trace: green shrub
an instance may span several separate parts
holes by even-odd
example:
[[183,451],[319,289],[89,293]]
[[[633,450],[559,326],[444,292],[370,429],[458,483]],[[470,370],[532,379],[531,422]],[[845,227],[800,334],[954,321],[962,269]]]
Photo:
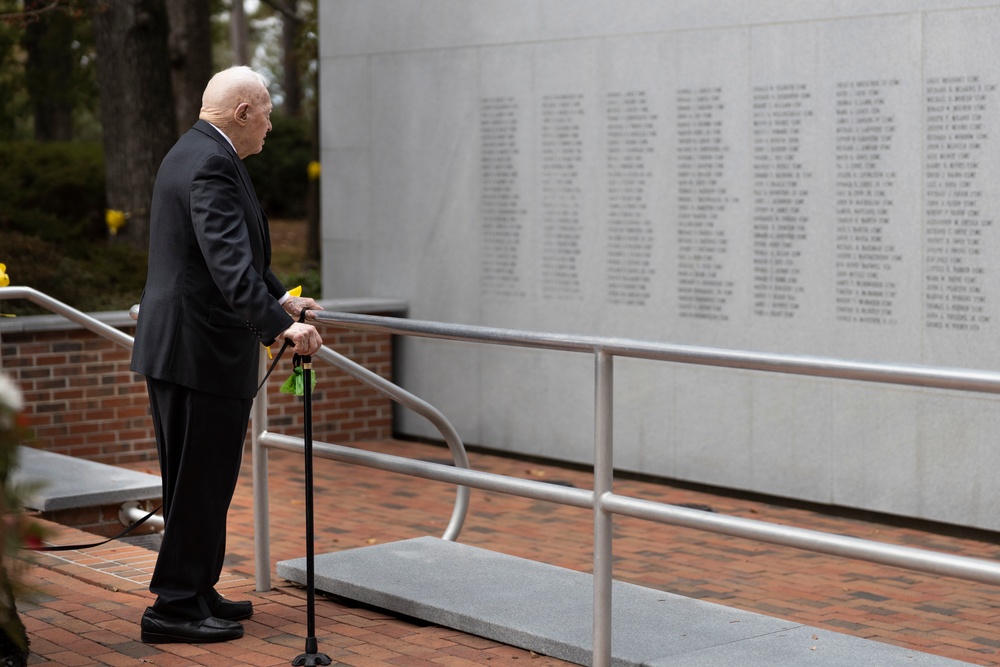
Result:
[[[6,264],[12,284],[29,286],[81,310],[88,311],[127,309],[139,298],[146,274],[146,253],[109,242],[104,217],[105,202],[103,152],[97,143],[60,143],[10,142],[0,144],[0,263]],[[3,302],[2,309],[7,313],[32,314],[46,312],[28,302]]]
[[[103,155],[99,145],[88,143],[54,143],[0,142],[0,263],[6,264],[12,285],[29,286],[85,312],[128,309],[138,301],[146,278],[147,253],[110,240],[104,220],[105,201]],[[308,186],[309,141],[304,123],[275,117],[265,153],[247,161],[259,196],[270,218],[303,216]],[[319,271],[281,276],[290,288],[302,283],[305,294],[318,297],[320,286]],[[0,310],[5,313],[38,314],[48,312],[25,301],[1,301]]]
[[99,145],[92,143],[58,143],[10,142],[0,144],[0,235],[15,232],[37,236],[52,243],[70,243],[104,240],[106,233],[104,218],[105,204],[103,154]]
[[[139,301],[146,277],[146,253],[121,244],[113,245],[106,243],[75,244],[69,247],[17,232],[4,232],[0,238],[0,263],[6,264],[11,284],[31,287],[73,307],[86,312],[127,309]],[[0,301],[2,312],[25,315],[49,312],[27,301]]]

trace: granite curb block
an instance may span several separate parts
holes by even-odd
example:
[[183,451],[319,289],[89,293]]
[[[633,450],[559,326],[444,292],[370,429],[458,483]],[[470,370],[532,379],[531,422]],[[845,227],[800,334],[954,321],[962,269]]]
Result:
[[18,466],[13,475],[15,483],[28,485],[29,494],[24,503],[26,507],[46,512],[160,498],[162,491],[161,480],[159,476],[80,458],[19,445]]

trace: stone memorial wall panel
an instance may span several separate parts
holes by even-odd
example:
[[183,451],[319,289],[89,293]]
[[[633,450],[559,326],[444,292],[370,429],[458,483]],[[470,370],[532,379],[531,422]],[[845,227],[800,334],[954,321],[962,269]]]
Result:
[[[453,280],[456,275],[474,274],[480,265],[478,229],[467,222],[480,216],[474,205],[479,187],[477,155],[479,136],[477,87],[478,71],[476,54],[429,52],[418,57],[395,55],[379,56],[372,61],[372,170],[379,175],[371,190],[372,210],[369,237],[377,248],[376,262],[394,267],[393,271],[376,272],[375,293],[384,294],[403,290],[420,295],[410,302],[443,314],[466,312],[478,305],[478,283]],[[425,260],[428,256],[444,258],[431,269]],[[411,132],[416,119],[420,119],[420,132]]]
[[750,400],[751,374],[716,369],[681,366],[675,372],[674,393],[674,419],[666,426],[674,441],[674,460],[672,470],[658,470],[656,474],[682,479],[699,479],[708,484],[741,489],[752,466],[753,450],[749,435],[752,424],[752,404]]
[[752,399],[751,422],[747,437],[749,467],[744,473],[744,484],[748,488],[763,493],[824,503],[832,501],[832,491],[830,481],[831,443],[828,437],[835,416],[832,398],[834,387],[831,383],[818,379],[794,380],[770,374],[755,374],[752,379]]
[[[829,332],[831,300],[827,295],[833,261],[827,252],[833,233],[828,192],[823,181],[829,171],[822,163],[823,148],[832,136],[821,101],[823,84],[816,52],[819,26],[812,24],[755,28],[751,33],[752,127],[749,132],[752,192],[752,205],[749,221],[752,231],[752,269],[748,277],[752,292],[752,307],[749,322],[753,333],[752,348],[802,350],[831,342],[824,336]],[[801,326],[801,322],[824,323],[815,330]],[[800,57],[787,57],[790,52]]]
[[614,413],[614,442],[630,442],[631,447],[616,449],[615,464],[623,469],[656,470],[656,474],[674,477],[678,470],[677,434],[678,386],[678,369],[642,360],[615,357],[613,361],[615,390]]
[[534,135],[536,210],[533,222],[538,253],[533,298],[538,305],[536,326],[549,329],[563,325],[593,330],[597,320],[593,304],[601,301],[603,289],[601,266],[603,259],[600,222],[603,127],[600,76],[603,43],[595,39],[573,43],[540,45],[535,52],[535,93],[533,102],[536,120]]
[[[675,312],[677,305],[673,224],[669,203],[676,199],[676,180],[672,174],[671,143],[674,100],[671,91],[671,71],[662,58],[664,43],[663,37],[636,37],[604,40],[603,108],[604,124],[603,170],[596,185],[602,191],[602,294],[586,306],[598,312],[600,334],[662,340],[671,326],[663,317],[647,317],[649,313]],[[615,439],[634,446],[617,454],[620,465],[673,473],[675,461],[674,369],[670,366],[620,359],[615,362],[616,393]]]
[[327,218],[337,224],[338,233],[334,236],[326,236],[323,240],[323,257],[345,257],[351,260],[327,264],[323,269],[325,279],[335,281],[337,295],[366,293],[374,281],[376,247],[369,235],[371,228],[371,211],[368,197],[358,196],[368,192],[370,187],[371,152],[363,149],[323,149],[321,159],[323,164],[337,164],[336,174],[331,177],[324,178],[321,184],[321,195],[324,201],[338,201],[344,204],[327,214]]
[[411,0],[401,5],[398,0],[325,0],[319,4],[320,58],[326,59],[363,54],[439,49],[472,48],[489,45],[546,42],[587,38],[716,29],[723,27],[821,21],[996,6],[995,0],[854,0],[850,2],[792,2],[785,0],[717,0],[709,4],[702,0],[629,0],[626,9],[603,0],[477,0]]
[[323,122],[320,127],[321,135],[320,140],[323,147],[327,149],[370,148],[371,142],[370,104],[371,100],[370,87],[372,79],[369,58],[357,56],[340,58],[330,61],[319,73],[321,89],[336,90],[338,94],[325,101]]
[[[754,300],[752,348],[854,359],[920,362],[920,302],[916,289],[920,276],[919,201],[909,194],[920,189],[919,122],[906,116],[920,94],[918,49],[921,24],[909,16],[830,23],[756,28],[752,33],[754,227]],[[831,470],[844,450],[893,448],[893,441],[874,441],[865,421],[839,420],[845,413],[833,401],[835,382],[765,375],[753,383],[753,473],[749,482],[756,490],[832,503]],[[896,408],[889,394],[883,407],[880,392],[870,398],[877,411]],[[855,480],[861,486],[874,482],[869,473]],[[839,424],[836,438],[830,437],[834,424]]]
[[[920,413],[924,407],[920,391],[912,388],[878,387],[856,383],[835,386],[829,406],[831,435],[830,465],[832,469],[832,502],[839,505],[864,507],[880,512],[905,515],[910,508],[923,504],[921,484],[913,482],[923,477],[920,447],[916,444],[920,439]],[[898,443],[909,443],[901,447]]]
[[[341,0],[320,6],[321,26],[340,41],[322,46],[323,171],[325,295],[405,297],[415,318],[535,330],[630,337],[686,344],[869,360],[993,369],[1000,365],[1000,276],[991,259],[1000,255],[1000,197],[990,186],[1000,171],[1000,77],[993,72],[1000,7],[981,0],[874,0],[864,3],[721,2],[640,0],[625,10],[597,0],[493,0],[479,4],[418,0],[390,17],[393,2]],[[1000,519],[984,509],[998,500],[986,472],[995,467],[995,398],[618,359],[616,366],[615,461],[626,470],[1000,530]],[[470,443],[586,463],[593,455],[593,359],[578,355],[448,344],[409,338],[400,343],[398,371],[405,387],[442,408]],[[436,437],[422,418],[400,413],[399,432]]]
[[921,97],[920,58],[921,21],[918,16],[903,15],[824,24],[820,43],[824,57],[822,65],[828,83],[822,102],[834,127],[829,128],[827,151],[823,159],[833,180],[824,187],[834,197],[833,222],[834,241],[825,249],[835,263],[835,271],[826,282],[826,303],[832,298],[831,342],[816,352],[838,357],[919,363],[921,303],[919,292],[921,268],[920,212],[921,162],[921,116],[912,112]]
[[919,493],[919,500],[910,510],[930,519],[959,525],[987,527],[996,525],[995,509],[1000,501],[1000,485],[995,484],[995,472],[1000,464],[1000,449],[996,445],[996,434],[1000,428],[1000,414],[996,400],[990,397],[959,395],[948,392],[925,392],[920,399],[917,414],[917,469],[914,481]]
[[1000,254],[1000,200],[994,186],[1000,176],[1000,76],[993,65],[1000,53],[994,29],[1000,19],[1000,10],[934,15],[926,21],[925,94],[923,109],[926,115],[924,205],[924,334],[926,338],[925,362],[933,364],[1000,369],[1000,347],[996,344],[1000,331],[1000,271],[996,259]]
[[[371,154],[372,172],[377,175],[371,187],[371,219],[368,233],[372,260],[379,269],[374,272],[371,295],[407,294],[412,313],[426,312],[446,321],[461,321],[467,313],[479,311],[480,230],[469,221],[478,219],[479,164],[478,159],[479,135],[478,60],[474,52],[434,52],[418,54],[389,54],[372,57],[372,143]],[[409,390],[442,406],[451,406],[447,413],[464,432],[478,427],[478,376],[456,373],[454,382],[449,373],[475,364],[476,354],[473,350],[451,350],[441,343],[404,338],[399,341],[398,354],[412,361],[398,369]],[[353,264],[362,258],[343,257],[343,261]]]
[[351,257],[360,260],[355,263],[337,262],[324,267],[324,277],[337,287],[337,294],[364,294],[373,282],[374,247],[369,238],[371,208],[368,193],[371,186],[370,85],[371,81],[370,60],[364,56],[335,59],[320,71],[320,84],[323,90],[335,90],[339,93],[327,102],[327,117],[321,127],[321,164],[338,165],[332,174],[327,173],[320,183],[322,201],[342,203],[336,207],[327,207],[326,218],[337,234],[325,234],[322,242],[322,257]]
[[660,65],[658,38],[607,39],[604,58],[606,72],[603,95],[604,135],[604,168],[599,180],[604,202],[602,213],[604,285],[600,303],[607,313],[605,331],[608,335],[660,335],[663,325],[647,320],[630,334],[614,323],[634,321],[636,313],[675,307],[675,293],[666,284],[671,278],[670,266],[672,241],[668,233],[671,224],[665,213],[672,182],[667,164],[668,110],[670,103],[666,90],[666,73]]
[[[602,119],[599,110],[600,86],[593,73],[601,67],[601,43],[595,40],[571,44],[542,45],[529,49],[487,49],[482,58],[480,92],[484,103],[501,105],[500,113],[510,121],[497,126],[510,150],[508,166],[502,168],[512,174],[498,181],[490,171],[482,172],[483,194],[493,185],[503,195],[513,195],[507,210],[515,219],[507,238],[515,265],[497,281],[484,272],[482,287],[482,323],[499,326],[549,330],[554,329],[589,330],[598,322],[591,304],[601,298],[602,276],[599,270],[601,246],[599,219]],[[514,441],[517,434],[530,435],[564,456],[580,456],[575,450],[582,439],[560,437],[554,430],[567,417],[571,431],[580,430],[580,423],[564,411],[564,396],[580,387],[575,381],[565,385],[560,372],[571,367],[566,360],[538,362],[538,353],[505,349],[488,352],[489,367],[517,368],[522,378],[514,397],[508,384],[484,381],[479,399],[487,413],[505,412],[520,405],[526,415],[541,411],[553,417],[522,432],[512,419],[489,431],[498,442]],[[484,197],[481,206],[484,253],[489,247],[493,211]],[[483,138],[483,156],[490,154]],[[592,447],[583,456],[592,457]]]
[[537,206],[535,187],[535,162],[534,137],[536,133],[533,82],[534,76],[534,47],[484,49],[480,55],[479,74],[479,158],[480,162],[479,215],[481,258],[480,275],[473,278],[480,282],[483,322],[520,322],[533,320],[533,308],[526,308],[526,303],[532,303],[537,274],[534,269],[538,252],[535,236]]
[[743,278],[750,268],[750,230],[746,222],[751,206],[751,192],[747,175],[750,164],[745,145],[750,125],[747,60],[749,33],[744,29],[673,35],[665,41],[661,59],[668,69],[667,92],[671,96],[668,127],[673,127],[673,140],[668,142],[669,173],[675,182],[675,196],[663,213],[674,252],[669,269],[676,294],[676,309],[661,316],[670,326],[666,332],[674,341],[738,347],[747,342],[746,314],[750,298],[749,286]]

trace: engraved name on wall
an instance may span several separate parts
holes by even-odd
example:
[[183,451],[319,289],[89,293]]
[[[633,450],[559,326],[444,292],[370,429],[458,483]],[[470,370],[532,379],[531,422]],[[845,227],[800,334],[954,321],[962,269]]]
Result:
[[[585,309],[609,305],[635,307],[637,315],[654,304],[671,304],[668,319],[710,322],[795,319],[808,303],[832,325],[892,327],[907,322],[912,262],[919,264],[923,327],[938,331],[979,331],[996,321],[996,282],[991,254],[995,225],[987,161],[994,149],[988,118],[997,112],[997,84],[973,73],[929,77],[918,83],[884,74],[824,81],[794,80],[750,84],[745,106],[735,110],[724,83],[671,87],[665,74],[664,89],[619,86],[595,95],[591,89],[481,97],[479,128],[481,203],[482,295],[509,299],[577,302]],[[923,165],[903,159],[902,114],[923,113]],[[733,273],[733,243],[750,243],[746,272]],[[745,182],[749,201],[742,201],[730,186]],[[820,266],[812,259],[820,246],[830,262]],[[530,178],[519,166],[524,159],[534,160]],[[905,108],[910,98],[923,100],[923,109]],[[749,159],[735,168],[733,156],[742,151]],[[589,255],[582,248],[593,241],[599,247]],[[747,128],[745,137],[732,133],[736,126]],[[600,132],[587,132],[587,123],[597,123]],[[587,212],[597,202],[600,216]]]

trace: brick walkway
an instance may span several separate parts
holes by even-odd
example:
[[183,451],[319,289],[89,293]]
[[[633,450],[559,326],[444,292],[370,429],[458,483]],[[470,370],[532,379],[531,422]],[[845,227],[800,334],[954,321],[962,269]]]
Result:
[[[982,585],[618,517],[615,521],[615,578],[980,665],[1000,665],[1000,589]],[[304,649],[305,591],[275,578],[271,592],[254,591],[250,461],[248,456],[231,514],[227,571],[221,588],[229,598],[254,600],[256,612],[241,641],[206,645],[145,645],[139,642],[138,620],[151,598],[145,588],[155,555],[139,546],[116,543],[100,549],[39,556],[25,575],[34,596],[19,604],[32,641],[31,665],[288,665]],[[317,553],[442,533],[451,514],[454,491],[447,485],[319,460],[316,464]],[[568,663],[384,612],[322,597],[317,602],[317,634],[320,650],[331,657],[335,666],[460,667],[476,665],[549,667]],[[473,490],[470,511],[460,542],[583,571],[590,571],[592,519],[586,511]],[[706,505],[721,513],[987,559],[1000,558],[1000,547],[995,542],[943,535],[632,480],[619,480],[616,492],[670,503]],[[271,563],[303,554],[302,458],[282,452],[270,453]],[[589,488],[590,476],[584,472],[472,452],[470,458],[475,469]],[[394,441],[365,444],[369,448],[423,460],[447,461],[447,449],[420,443]],[[72,544],[88,537],[63,528],[52,541]],[[155,466],[131,466],[157,474]]]

